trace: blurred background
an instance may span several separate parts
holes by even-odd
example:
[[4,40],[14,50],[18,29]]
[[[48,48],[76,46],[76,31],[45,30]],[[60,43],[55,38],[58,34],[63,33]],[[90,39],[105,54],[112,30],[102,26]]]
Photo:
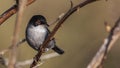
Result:
[[[65,50],[65,54],[61,56],[50,59],[45,62],[40,68],[86,68],[86,67],[98,50],[103,42],[104,38],[105,38],[109,35],[108,34],[105,30],[104,21],[106,21],[112,26],[114,25],[115,21],[119,18],[120,14],[120,8],[119,10],[120,4],[120,0],[109,0],[106,2],[105,0],[101,0],[96,2],[95,2],[88,5],[82,8],[78,11],[74,13],[66,20],[62,26],[58,31],[55,36],[57,44],[57,45]],[[40,14],[45,16],[46,17],[49,24],[55,20],[61,13],[65,13],[70,7],[70,3],[69,0],[49,0],[51,1],[45,0],[36,0],[36,2],[27,7],[25,11],[21,28],[20,37],[19,39],[23,39],[25,36],[25,32],[26,26],[29,20],[33,15]],[[12,38],[15,20],[16,20],[16,14],[15,14],[6,21],[5,22],[5,23],[0,26],[0,51],[10,46]],[[120,53],[119,55],[120,47],[120,40],[118,40],[115,45],[109,53],[108,56],[107,60],[104,63],[104,68],[119,68],[120,66]],[[26,42],[25,41],[18,49],[18,61],[22,61],[33,58],[34,56],[37,52],[30,48]],[[2,14],[2,13],[16,3],[15,2],[14,0],[0,0],[0,14]],[[74,6],[79,3],[85,1],[83,0],[72,0],[74,4]],[[52,25],[51,27],[50,25],[50,29],[51,29],[56,25]],[[5,68],[4,66],[0,65],[0,68]],[[54,51],[52,51],[52,50],[44,54],[46,54]],[[22,68],[29,68],[29,66],[26,66]],[[8,54],[5,54],[6,57],[8,57]]]

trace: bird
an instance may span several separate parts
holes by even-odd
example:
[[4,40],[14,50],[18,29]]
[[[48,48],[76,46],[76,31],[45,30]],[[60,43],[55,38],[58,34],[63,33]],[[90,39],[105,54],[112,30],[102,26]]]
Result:
[[[25,31],[26,35],[26,40],[30,47],[32,47],[34,50],[39,51],[40,49],[40,47],[47,38],[50,33],[51,33],[49,29],[48,30],[49,25],[47,23],[46,18],[42,15],[36,15],[32,16],[32,17],[28,23],[26,29],[26,33]],[[51,49],[61,55],[62,53],[63,55],[64,51],[56,45],[56,43],[55,39],[52,39],[48,44],[45,49],[45,52],[49,51]]]

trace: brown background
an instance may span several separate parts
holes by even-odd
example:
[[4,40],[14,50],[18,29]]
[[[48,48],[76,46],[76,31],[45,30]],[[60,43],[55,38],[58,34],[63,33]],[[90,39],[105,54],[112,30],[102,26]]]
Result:
[[[62,26],[59,30],[55,36],[57,43],[57,45],[64,49],[65,50],[65,54],[61,56],[50,59],[45,62],[40,68],[86,68],[87,65],[95,54],[96,52],[99,48],[102,43],[104,38],[107,37],[108,33],[105,31],[104,22],[104,21],[108,21],[108,22],[112,27],[113,25],[120,15],[120,8],[119,10],[120,4],[120,0],[108,0],[108,2],[106,2],[103,0],[102,0],[90,4],[80,9],[79,12],[76,12],[69,17]],[[70,4],[69,0],[37,0],[37,1],[28,7],[27,7],[25,11],[21,28],[20,37],[20,39],[24,38],[25,34],[25,28],[29,20],[32,16],[36,14],[40,14],[44,15],[47,19],[49,23],[55,20],[60,14],[65,12],[69,9],[70,5]],[[12,36],[13,32],[16,14],[10,18],[3,24],[0,27],[0,50],[7,48],[11,43]],[[120,47],[120,41],[119,39],[108,55],[108,57],[104,64],[104,68],[119,68],[120,66],[120,53],[119,55]],[[32,58],[36,53],[33,49],[29,47],[27,43],[23,43],[19,48],[18,55],[18,60],[20,61]],[[7,9],[13,5],[14,5],[15,1],[11,0],[0,0],[0,14],[1,14]],[[73,0],[74,5],[79,4],[77,3],[81,2],[85,0]],[[55,26],[53,25],[49,28],[51,29]],[[1,64],[0,67],[0,68],[4,68]],[[4,55],[7,57],[8,55],[9,54]],[[50,50],[48,53],[51,52]],[[29,67],[28,65],[27,68]]]

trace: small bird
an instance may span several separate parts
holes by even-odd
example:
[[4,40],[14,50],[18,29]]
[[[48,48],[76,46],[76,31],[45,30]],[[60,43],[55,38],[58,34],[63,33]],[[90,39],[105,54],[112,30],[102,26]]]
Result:
[[[26,31],[26,40],[29,45],[34,49],[38,51],[39,51],[39,49],[40,47],[47,38],[50,33],[49,29],[48,28],[49,25],[48,25],[45,17],[41,15],[34,15],[30,20],[27,26]],[[58,54],[62,54],[65,52],[63,50],[59,48],[56,44],[55,39],[52,39],[48,44],[46,48],[45,47],[45,51],[49,51],[47,50],[51,49],[58,53]]]

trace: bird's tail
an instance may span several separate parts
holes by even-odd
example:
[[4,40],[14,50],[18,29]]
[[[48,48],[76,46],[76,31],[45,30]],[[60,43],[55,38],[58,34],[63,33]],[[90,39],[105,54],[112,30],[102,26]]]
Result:
[[57,46],[55,45],[52,49],[56,52],[61,55],[65,52]]

